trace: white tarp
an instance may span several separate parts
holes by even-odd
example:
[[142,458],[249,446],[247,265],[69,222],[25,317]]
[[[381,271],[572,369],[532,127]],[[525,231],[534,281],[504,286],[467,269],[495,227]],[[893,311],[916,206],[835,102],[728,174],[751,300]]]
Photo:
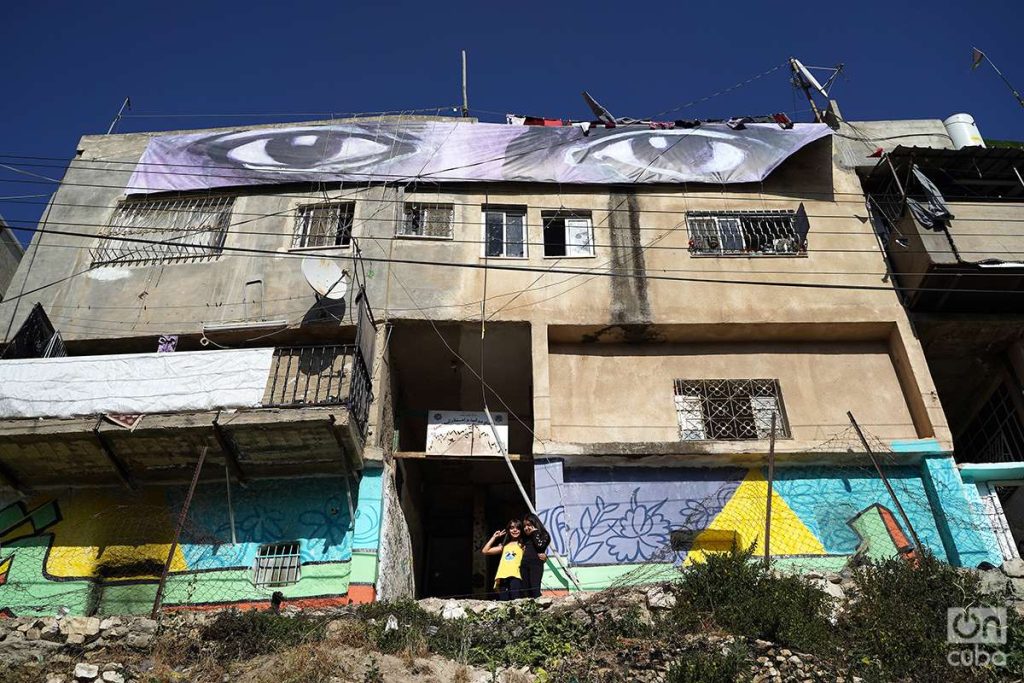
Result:
[[157,413],[260,406],[265,390],[273,357],[273,348],[164,353],[127,354],[0,361],[0,418],[49,417],[66,417],[107,413]]

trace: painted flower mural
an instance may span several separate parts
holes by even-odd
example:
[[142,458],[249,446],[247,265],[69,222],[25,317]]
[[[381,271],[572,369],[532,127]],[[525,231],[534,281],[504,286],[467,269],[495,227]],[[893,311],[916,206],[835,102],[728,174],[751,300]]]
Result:
[[669,521],[660,511],[667,501],[663,500],[650,505],[641,504],[637,499],[639,488],[632,491],[628,508],[614,524],[612,532],[606,542],[610,553],[618,562],[631,562],[650,559],[657,554],[661,553],[668,547],[671,525]]

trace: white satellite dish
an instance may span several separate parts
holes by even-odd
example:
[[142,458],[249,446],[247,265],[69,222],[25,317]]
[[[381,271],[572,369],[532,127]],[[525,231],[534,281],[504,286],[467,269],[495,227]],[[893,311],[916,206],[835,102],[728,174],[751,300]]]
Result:
[[307,282],[318,296],[331,300],[339,300],[344,298],[348,291],[350,279],[348,271],[340,268],[334,259],[310,256],[303,259],[301,268]]

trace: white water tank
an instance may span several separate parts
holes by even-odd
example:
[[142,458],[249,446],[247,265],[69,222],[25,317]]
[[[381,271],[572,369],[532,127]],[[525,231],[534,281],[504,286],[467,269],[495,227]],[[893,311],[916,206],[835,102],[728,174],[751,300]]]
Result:
[[973,117],[966,113],[959,113],[948,117],[942,122],[956,149],[972,146],[986,147]]

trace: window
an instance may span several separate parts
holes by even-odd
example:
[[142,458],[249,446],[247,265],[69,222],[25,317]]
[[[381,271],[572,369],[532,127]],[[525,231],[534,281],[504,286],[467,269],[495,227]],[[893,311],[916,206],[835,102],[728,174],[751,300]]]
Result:
[[297,211],[294,235],[292,248],[345,247],[350,246],[353,226],[354,203],[349,202],[342,203],[326,203],[300,206]]
[[549,257],[566,257],[593,256],[594,252],[592,220],[589,212],[542,212],[544,247],[544,256]]
[[674,398],[679,424],[681,439],[685,441],[700,440],[749,440],[770,438],[772,414],[776,414],[776,437],[789,437],[788,426],[782,405],[778,381],[774,379],[686,380],[676,379],[674,385]]
[[[210,198],[146,199],[130,199],[119,204],[101,235],[101,242],[92,252],[92,265],[148,264],[175,261],[193,261],[210,259],[220,255],[229,224],[234,197],[215,197]],[[145,242],[131,240],[150,240]]]
[[454,212],[452,204],[436,204],[406,203],[404,206],[403,219],[399,227],[398,235],[409,236],[443,238],[451,238],[453,234]]
[[689,234],[689,248],[691,253],[699,255],[805,255],[808,224],[806,213],[802,204],[797,211],[743,212],[690,212],[686,215]]
[[526,221],[524,208],[484,208],[485,253],[486,257],[526,257]]
[[300,547],[298,542],[283,543],[263,545],[259,547],[253,568],[253,586],[266,588],[288,586],[296,583],[301,579],[300,560]]
[[[1019,461],[1024,453],[1024,428],[1013,397],[1014,389],[1004,381],[995,389],[975,416],[956,440],[955,445],[957,451],[969,462],[1006,462]],[[1020,392],[1016,390],[1018,397]]]

